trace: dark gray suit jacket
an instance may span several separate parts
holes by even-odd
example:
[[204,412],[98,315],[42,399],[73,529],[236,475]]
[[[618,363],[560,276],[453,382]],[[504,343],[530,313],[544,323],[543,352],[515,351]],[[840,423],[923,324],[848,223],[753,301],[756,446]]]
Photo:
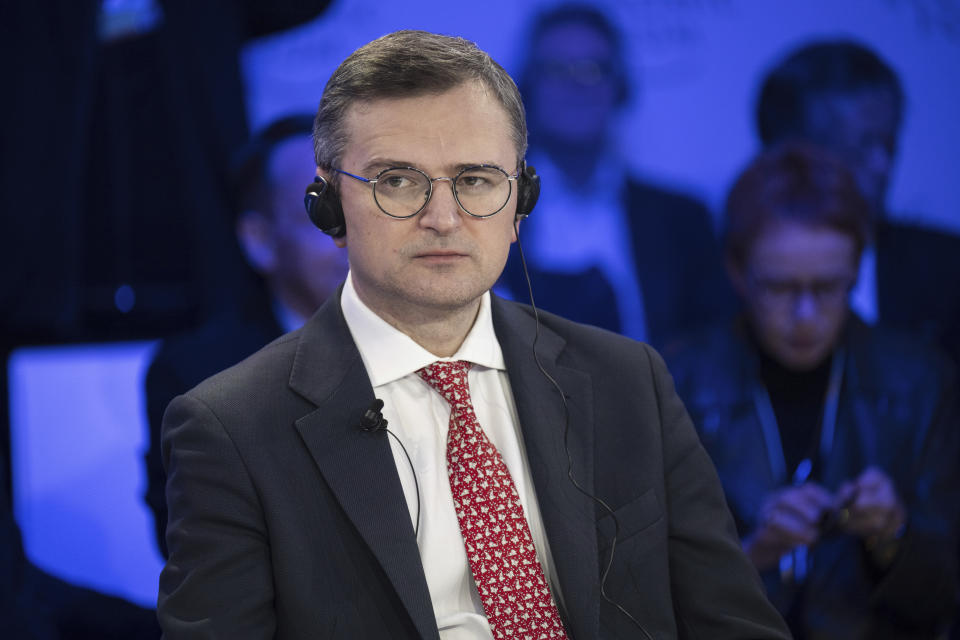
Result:
[[[387,436],[358,429],[359,419],[375,396],[335,296],[304,326],[173,401],[165,417],[162,449],[168,473],[169,559],[160,579],[159,616],[167,638],[439,638],[418,549]],[[660,358],[648,346],[543,313],[537,351],[544,368],[563,388],[569,407],[569,448],[575,480],[615,509],[620,528],[606,592],[657,638],[788,638],[784,625],[765,597],[755,571],[742,554],[718,480]],[[568,480],[564,441],[565,413],[559,394],[538,369],[531,352],[536,327],[529,308],[494,298],[493,316],[521,423],[531,472],[564,599],[562,614],[573,639],[638,638],[644,634],[600,595],[600,574],[607,561],[614,526],[611,518]]]

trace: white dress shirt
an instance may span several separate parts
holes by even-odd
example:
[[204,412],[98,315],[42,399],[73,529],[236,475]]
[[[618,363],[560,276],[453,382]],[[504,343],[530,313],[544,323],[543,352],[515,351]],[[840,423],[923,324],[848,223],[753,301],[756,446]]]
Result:
[[[558,604],[561,599],[542,522],[501,349],[493,329],[489,291],[483,295],[478,316],[459,350],[451,358],[438,358],[382,319],[360,300],[348,274],[341,297],[341,307],[377,397],[385,402],[382,412],[390,431],[402,442],[408,452],[419,483],[420,504],[418,546],[441,638],[445,640],[492,639],[492,635],[467,560],[449,483],[446,462],[446,443],[451,406],[415,372],[434,361],[466,360],[474,364],[467,375],[475,413],[485,433],[499,451],[512,476],[532,534],[537,553]],[[413,525],[417,516],[417,492],[410,464],[396,439],[385,435],[389,440]]]

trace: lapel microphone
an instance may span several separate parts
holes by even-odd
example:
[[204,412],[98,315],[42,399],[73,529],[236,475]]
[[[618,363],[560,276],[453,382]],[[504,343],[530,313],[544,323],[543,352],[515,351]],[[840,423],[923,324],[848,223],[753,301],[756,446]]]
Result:
[[382,409],[384,405],[383,399],[376,398],[360,419],[359,428],[364,431],[371,432],[376,432],[382,430],[387,430],[388,421],[382,416]]
[[373,434],[384,432],[395,439],[401,448],[408,462],[414,482],[417,500],[416,517],[414,528],[415,538],[418,537],[420,519],[421,503],[418,481],[416,471],[409,454],[400,438],[387,428],[388,422],[382,415],[384,404],[382,399],[376,398],[361,417],[358,426],[360,430]]

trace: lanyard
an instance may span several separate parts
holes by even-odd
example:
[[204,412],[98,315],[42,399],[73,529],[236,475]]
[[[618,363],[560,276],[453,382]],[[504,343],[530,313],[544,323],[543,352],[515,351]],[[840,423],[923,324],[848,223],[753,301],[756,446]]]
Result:
[[[776,482],[780,484],[787,480],[786,462],[775,414],[767,390],[761,382],[754,387],[754,402],[760,421],[767,451],[770,468]],[[819,458],[824,468],[833,447],[838,409],[840,388],[842,381],[846,350],[840,349],[833,355],[820,427]],[[782,555],[779,564],[780,577],[783,582],[788,583],[801,584],[805,582],[810,562],[809,551],[806,546],[801,545]],[[790,480],[792,486],[800,486],[810,478],[813,468],[813,460],[808,456],[799,462]]]
[[[784,453],[778,425],[768,392],[761,382],[754,387],[754,403],[760,422],[772,475],[777,483],[784,483],[788,478]],[[825,465],[833,446],[835,435],[840,391],[845,360],[845,350],[841,349],[833,355],[820,427],[819,460]],[[801,460],[789,481],[795,486],[803,485],[809,478],[813,468],[813,461],[810,457]]]

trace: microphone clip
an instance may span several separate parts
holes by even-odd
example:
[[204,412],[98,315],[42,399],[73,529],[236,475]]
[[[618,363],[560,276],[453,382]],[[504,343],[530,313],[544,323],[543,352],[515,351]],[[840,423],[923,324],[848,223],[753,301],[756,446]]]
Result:
[[385,403],[380,399],[375,399],[360,419],[359,426],[360,429],[367,432],[375,432],[387,429],[388,421],[382,416],[382,409]]

